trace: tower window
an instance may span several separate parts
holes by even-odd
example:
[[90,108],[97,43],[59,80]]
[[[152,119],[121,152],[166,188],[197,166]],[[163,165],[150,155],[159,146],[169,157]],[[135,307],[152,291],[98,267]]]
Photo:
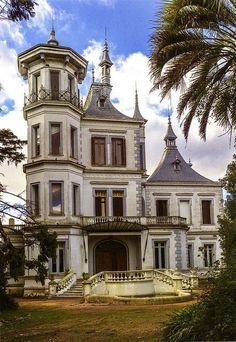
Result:
[[145,170],[146,166],[145,165],[145,146],[142,142],[142,144],[140,144],[140,168],[141,170]]
[[107,194],[106,190],[96,190],[95,193],[95,216],[107,216]]
[[63,214],[63,182],[51,182],[50,191],[50,213],[54,215],[59,215]]
[[40,200],[39,187],[39,183],[36,183],[31,185],[31,210],[33,215],[35,216],[39,216],[40,214]]
[[121,138],[112,138],[112,165],[117,166],[125,166],[126,164],[126,154],[125,139]]
[[72,215],[74,216],[78,216],[80,212],[79,204],[80,202],[80,192],[79,185],[75,184],[72,184]]
[[70,156],[73,158],[77,158],[77,129],[75,127],[71,126],[70,131],[70,142],[71,140],[70,149],[71,149],[70,152]]
[[103,137],[92,137],[92,164],[97,166],[101,166],[106,164],[106,155],[105,138]]
[[168,201],[166,200],[157,200],[156,203],[156,215],[157,217],[168,216]]
[[58,100],[59,98],[59,72],[57,71],[51,71],[50,74],[51,91],[51,96],[52,100]]
[[40,126],[39,124],[32,127],[32,156],[35,157],[40,155]]
[[40,77],[40,73],[38,73],[34,75],[33,78],[33,86],[34,90],[33,88],[35,100],[36,102],[38,99],[40,84],[39,86]]
[[187,249],[187,263],[188,261],[187,267],[189,268],[194,267],[194,261],[193,248],[193,244],[191,243],[192,244],[188,244]]
[[62,242],[58,242],[56,253],[56,257],[52,258],[51,261],[51,272],[54,273],[62,273],[65,271],[66,263],[66,248],[65,243],[63,240]]
[[68,88],[70,99],[71,100],[72,100],[73,94],[73,78],[69,76],[68,79]]
[[59,123],[51,123],[50,126],[50,153],[53,155],[59,155],[62,153],[61,148],[61,124]]

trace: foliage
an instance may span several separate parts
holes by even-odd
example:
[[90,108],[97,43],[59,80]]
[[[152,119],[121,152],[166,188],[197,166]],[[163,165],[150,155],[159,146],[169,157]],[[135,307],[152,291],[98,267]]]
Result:
[[151,76],[154,84],[153,90],[160,88],[164,98],[170,91],[180,89],[182,92],[177,109],[179,119],[183,118],[183,130],[187,140],[192,120],[196,117],[199,121],[199,133],[202,138],[206,139],[206,129],[210,118],[225,129],[231,131],[236,128],[236,42],[236,0],[166,0],[163,12],[157,15],[155,23],[154,32],[151,37],[151,55],[150,60]]
[[24,160],[25,158],[24,154],[21,152],[23,148],[26,144],[28,142],[19,139],[11,130],[7,129],[0,129],[0,164],[6,161],[9,163],[15,163],[16,165],[20,162]]
[[227,169],[226,176],[222,179],[222,183],[229,194],[226,202],[223,216],[219,219],[220,227],[219,231],[223,253],[223,266],[218,277],[215,278],[212,287],[203,295],[198,304],[180,311],[167,322],[164,329],[163,340],[167,342],[190,341],[197,341],[201,340],[208,341],[227,341],[236,340],[236,155],[234,155],[234,159]]
[[34,17],[35,15],[34,7],[37,5],[37,2],[33,0],[0,0],[0,20],[10,20],[16,22],[16,21],[20,21],[24,19],[27,20],[31,18],[29,17]]

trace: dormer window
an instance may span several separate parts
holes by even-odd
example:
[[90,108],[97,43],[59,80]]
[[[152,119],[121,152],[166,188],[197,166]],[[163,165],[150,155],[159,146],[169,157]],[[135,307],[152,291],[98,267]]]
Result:
[[102,109],[105,105],[106,97],[105,96],[101,96],[98,100],[98,107],[102,107]]
[[179,171],[181,169],[180,166],[181,161],[179,160],[177,156],[176,157],[176,158],[173,163],[172,162],[175,171]]

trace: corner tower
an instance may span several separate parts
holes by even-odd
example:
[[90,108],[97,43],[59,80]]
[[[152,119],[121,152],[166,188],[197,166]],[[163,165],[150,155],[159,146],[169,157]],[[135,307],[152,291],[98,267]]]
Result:
[[80,155],[80,122],[82,114],[78,84],[82,83],[87,71],[87,61],[72,49],[59,44],[56,38],[54,29],[52,29],[49,40],[46,44],[38,44],[18,55],[18,66],[20,74],[29,82],[29,94],[25,96],[24,109],[24,116],[28,126],[28,155],[27,162],[24,166],[27,183],[27,199],[35,216],[41,221],[48,222],[74,222],[79,214],[79,195],[82,185],[82,174],[83,168]]

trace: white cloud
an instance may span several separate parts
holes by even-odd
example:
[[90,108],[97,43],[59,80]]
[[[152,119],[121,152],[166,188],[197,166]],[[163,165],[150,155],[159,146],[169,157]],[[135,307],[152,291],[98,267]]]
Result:
[[76,2],[83,3],[83,2],[87,4],[93,4],[109,7],[114,7],[115,3],[116,5],[117,0],[74,0],[74,2]]
[[22,31],[22,26],[20,23],[12,22],[5,20],[1,20],[0,23],[0,40],[10,40],[16,45],[22,46],[24,43],[24,37]]
[[35,16],[27,22],[28,27],[31,29],[35,28],[39,30],[40,32],[44,34],[48,34],[49,30],[51,27],[51,21],[53,14],[53,9],[50,5],[47,0],[41,0],[37,2],[39,6],[35,6]]

